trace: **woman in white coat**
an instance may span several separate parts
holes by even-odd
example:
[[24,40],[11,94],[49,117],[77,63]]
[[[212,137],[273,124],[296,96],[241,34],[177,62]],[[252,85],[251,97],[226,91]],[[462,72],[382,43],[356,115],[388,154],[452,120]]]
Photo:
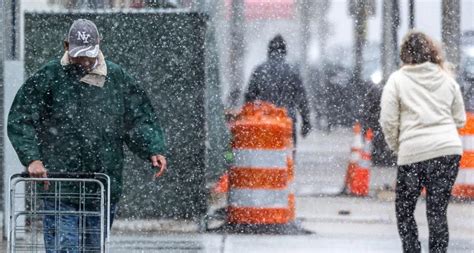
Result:
[[405,37],[401,46],[400,57],[403,64],[401,68],[390,76],[384,88],[381,101],[380,123],[388,145],[398,156],[397,163],[398,167],[395,204],[398,229],[404,252],[421,252],[421,247],[418,238],[418,231],[414,215],[417,200],[423,187],[426,188],[427,217],[429,229],[429,246],[430,252],[447,252],[449,237],[447,218],[447,208],[452,188],[458,172],[460,159],[463,151],[461,142],[457,129],[464,126],[466,119],[463,100],[459,86],[445,66],[441,51],[429,37],[422,32],[411,31]]

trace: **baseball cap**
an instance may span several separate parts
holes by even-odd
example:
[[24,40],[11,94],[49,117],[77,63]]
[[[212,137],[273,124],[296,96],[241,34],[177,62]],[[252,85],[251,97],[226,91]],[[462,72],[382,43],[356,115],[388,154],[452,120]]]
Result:
[[69,43],[69,55],[72,57],[96,57],[99,52],[99,35],[98,30],[96,26],[92,21],[85,19],[78,19],[73,22],[70,28],[67,39]]

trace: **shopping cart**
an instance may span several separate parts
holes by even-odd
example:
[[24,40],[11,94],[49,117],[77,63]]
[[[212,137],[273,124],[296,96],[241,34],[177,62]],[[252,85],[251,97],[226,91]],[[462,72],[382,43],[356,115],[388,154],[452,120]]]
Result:
[[[109,240],[110,216],[110,180],[106,174],[98,173],[49,173],[46,182],[44,178],[32,178],[26,173],[11,175],[9,186],[10,192],[9,211],[10,217],[8,227],[9,231],[8,238],[8,252],[27,252],[31,253],[42,252],[52,252],[56,253],[65,252],[107,252],[107,245]],[[58,238],[67,233],[71,233],[71,230],[65,230],[68,223],[66,221],[74,223],[73,239],[65,242]],[[100,220],[100,228],[93,229],[87,225],[91,219]],[[100,248],[96,246],[97,242],[91,244],[91,240],[98,240],[100,237]],[[46,241],[44,236],[50,236],[55,239]],[[44,223],[50,224],[47,227]]]

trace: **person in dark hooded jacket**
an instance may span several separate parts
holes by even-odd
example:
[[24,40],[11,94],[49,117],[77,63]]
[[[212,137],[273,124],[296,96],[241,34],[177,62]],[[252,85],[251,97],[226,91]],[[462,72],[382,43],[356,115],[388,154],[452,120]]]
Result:
[[285,58],[287,52],[286,43],[281,35],[276,35],[270,42],[268,48],[268,57],[267,61],[257,67],[252,74],[250,79],[247,93],[245,95],[245,102],[251,102],[260,100],[269,102],[279,107],[285,108],[293,121],[293,137],[295,145],[296,143],[296,134],[295,127],[297,120],[297,112],[301,113],[302,121],[302,125],[301,134],[305,137],[311,131],[310,116],[308,102],[304,87],[298,72],[295,68],[287,63]]

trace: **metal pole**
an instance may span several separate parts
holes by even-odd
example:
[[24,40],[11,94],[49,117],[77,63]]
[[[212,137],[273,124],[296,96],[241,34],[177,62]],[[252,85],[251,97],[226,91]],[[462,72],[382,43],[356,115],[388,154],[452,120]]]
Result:
[[[300,29],[300,37],[301,55],[299,67],[302,82],[304,87],[306,91],[310,112],[313,111],[314,100],[314,93],[310,81],[310,73],[308,59],[308,47],[309,41],[311,37],[311,14],[314,13],[313,8],[314,4],[312,0],[297,0],[297,4],[299,1]],[[313,121],[311,116],[310,121]],[[312,126],[315,123],[311,122]]]
[[364,105],[368,89],[362,77],[362,72],[364,60],[363,59],[363,52],[366,44],[367,22],[368,17],[375,13],[375,1],[361,0],[352,0],[348,2],[349,4],[349,10],[354,19],[354,55],[353,72],[352,83],[355,95],[356,107],[354,111],[354,119],[361,119],[363,115],[363,105]]
[[243,84],[243,65],[245,44],[244,31],[245,14],[244,11],[245,9],[244,0],[232,0],[232,6],[230,33],[231,39],[229,68],[230,70],[230,91],[229,96],[227,100],[228,106],[227,104],[228,109],[236,108],[239,105],[241,97]]
[[383,81],[387,80],[390,74],[396,70],[398,65],[398,56],[397,43],[398,37],[399,15],[399,9],[398,0],[387,0],[383,2],[383,10],[382,14],[383,18],[382,29],[382,35],[381,60]]
[[16,45],[17,40],[16,39],[16,26],[17,21],[16,16],[16,5],[17,1],[15,0],[11,0],[11,6],[10,10],[11,14],[11,22],[10,26],[11,30],[11,49],[10,47],[11,53],[11,57],[12,59],[16,59],[17,58],[16,55],[17,54]]
[[460,51],[459,51],[461,31],[460,30],[460,0],[442,0],[442,41],[445,49],[447,60],[450,64],[453,64],[453,72],[457,73],[460,61]]
[[366,88],[362,79],[363,57],[363,50],[366,43],[366,20],[367,18],[363,9],[362,1],[357,1],[356,5],[356,12],[354,18],[354,46],[353,73],[353,87],[355,90],[355,96],[358,103],[358,109],[354,110],[354,114],[355,119],[362,119],[362,107],[365,102]]
[[410,29],[414,29],[415,25],[415,1],[413,0],[409,0],[408,4],[409,10],[409,27]]
[[363,51],[366,43],[367,27],[367,23],[368,17],[375,15],[375,0],[348,0],[349,11],[354,20],[354,59],[353,74],[353,78],[356,84],[361,84],[361,75],[363,60]]
[[361,83],[361,75],[363,64],[363,53],[364,47],[366,43],[367,23],[367,17],[366,13],[364,9],[363,1],[358,1],[357,4],[358,4],[356,14],[354,18],[354,36],[355,34],[354,42],[355,40],[354,47],[354,58],[353,73],[353,77],[358,85]]
[[308,43],[311,37],[310,30],[310,21],[311,2],[308,0],[299,0],[300,6],[299,5],[300,12],[300,24],[301,50],[301,59],[300,70],[303,83],[306,87],[308,84],[308,62],[307,58],[308,52]]
[[[5,40],[4,37],[5,33],[4,18],[5,17],[4,12],[5,11],[4,6],[4,1],[0,0],[0,60],[0,123],[1,121],[0,130],[0,162],[1,160],[0,167],[0,191],[5,194],[2,194],[3,197],[6,193],[3,183],[5,180],[3,179],[4,175],[4,144],[4,137],[3,139],[4,133],[4,126],[5,124],[3,115],[4,105],[3,101],[4,101],[3,97],[4,91],[4,64],[5,56],[4,51],[5,49],[4,44]],[[0,210],[4,210],[5,202],[5,198],[0,197]],[[4,229],[4,237],[6,237],[6,229]],[[4,219],[4,228],[6,227],[5,223],[6,219]]]
[[309,85],[307,86],[313,88],[318,86],[318,90],[308,90],[308,94],[310,92],[318,95],[309,95],[310,98],[314,97],[313,101],[312,106],[315,112],[316,125],[323,126],[324,124],[322,120],[327,118],[327,110],[328,106],[327,104],[328,100],[324,95],[324,91],[326,88],[326,67],[325,67],[327,59],[325,52],[327,47],[329,30],[330,25],[327,16],[329,8],[330,10],[331,0],[323,0],[318,2],[317,8],[313,8],[314,12],[314,16],[316,20],[316,36],[318,41],[319,47],[319,60],[318,73],[317,85]]
[[4,0],[4,16],[5,34],[5,38],[4,42],[6,51],[5,50],[5,55],[6,59],[11,60],[15,60],[19,59],[19,34],[20,28],[19,30],[20,21],[19,23],[20,17],[20,0]]

